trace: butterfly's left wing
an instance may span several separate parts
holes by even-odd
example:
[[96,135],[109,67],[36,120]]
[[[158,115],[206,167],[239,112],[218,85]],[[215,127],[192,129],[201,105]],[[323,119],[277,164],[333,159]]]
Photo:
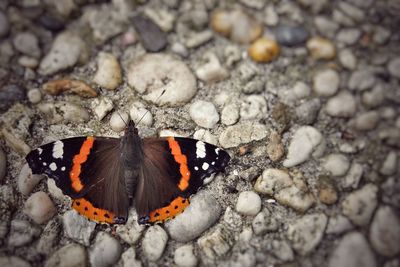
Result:
[[175,137],[168,137],[164,138],[151,138],[143,140],[143,149],[144,155],[142,171],[135,197],[136,206],[140,218],[139,223],[151,223],[163,221],[173,217],[184,210],[189,203],[189,196],[197,192],[199,188],[210,181],[210,176],[215,173],[223,171],[229,162],[230,157],[227,152],[215,146],[195,139]]

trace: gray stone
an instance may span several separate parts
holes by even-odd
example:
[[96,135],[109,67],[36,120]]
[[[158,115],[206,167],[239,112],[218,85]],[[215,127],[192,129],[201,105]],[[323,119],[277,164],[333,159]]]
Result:
[[125,224],[117,225],[116,230],[117,235],[123,240],[130,245],[135,245],[141,236],[145,228],[143,225],[139,225],[137,219],[137,214],[135,209],[131,208],[129,211],[128,218],[127,222]]
[[198,260],[194,253],[194,248],[192,244],[187,244],[189,245],[184,245],[177,248],[174,253],[174,260],[175,264],[179,267],[193,267],[197,266],[198,262]]
[[236,123],[239,119],[239,109],[237,105],[232,103],[233,104],[229,104],[224,107],[221,113],[221,122],[226,125],[232,125]]
[[363,10],[349,3],[349,2],[342,1],[337,4],[339,4],[338,7],[347,15],[357,22],[361,22],[364,19],[365,15]]
[[329,234],[335,234],[339,235],[350,230],[354,228],[354,227],[348,218],[342,215],[336,215],[338,216],[330,217],[329,220],[326,230],[326,233]]
[[6,155],[1,147],[0,148],[0,182],[2,182],[2,181],[5,177],[7,169],[7,160]]
[[89,251],[89,259],[91,266],[97,266],[102,267],[111,266],[116,263],[119,259],[121,255],[122,251],[122,247],[117,239],[108,234],[104,232],[99,232],[96,237],[95,241]]
[[368,112],[359,113],[354,119],[349,122],[349,125],[355,129],[361,131],[367,131],[372,130],[376,127],[379,122],[380,117],[377,111],[366,111]]
[[285,262],[293,261],[294,259],[294,253],[290,245],[287,241],[283,240],[282,241],[274,240],[272,242],[272,251],[273,255],[277,257],[279,259]]
[[175,18],[176,18],[175,14],[171,12],[167,9],[161,8],[154,8],[148,7],[144,10],[144,14],[149,18],[160,28],[165,32],[169,32],[173,29],[174,25]]
[[182,242],[187,242],[193,240],[199,236],[216,222],[220,216],[221,212],[221,207],[215,198],[207,191],[203,190],[191,198],[189,206],[185,210],[182,214],[178,215],[174,220],[170,220],[165,223],[165,226],[171,238],[177,241]]
[[261,200],[260,196],[256,193],[252,191],[245,191],[240,193],[236,203],[236,208],[235,208],[237,212],[243,215],[252,216],[256,215],[260,210],[261,208]]
[[263,92],[265,87],[264,84],[265,84],[262,80],[258,79],[254,79],[252,80],[244,85],[245,86],[241,87],[243,93],[248,94],[255,94]]
[[248,120],[261,119],[265,117],[266,116],[267,108],[267,103],[264,97],[260,95],[252,95],[245,97],[241,105],[240,110],[240,116],[242,120]]
[[270,4],[265,8],[264,13],[264,23],[269,26],[275,26],[277,25],[279,21],[279,17],[273,4]]
[[351,188],[355,189],[359,187],[358,186],[363,174],[363,167],[361,164],[353,162],[348,172],[342,181],[342,186],[345,188]]
[[374,255],[366,239],[361,233],[357,232],[351,232],[343,237],[331,255],[328,262],[330,267],[335,267],[339,266],[344,267],[374,267],[378,266]]
[[351,93],[346,91],[342,91],[335,96],[329,99],[326,105],[326,111],[328,115],[335,117],[346,117],[344,118],[352,117],[356,111],[356,102],[354,97]]
[[19,247],[24,246],[30,243],[37,237],[40,235],[41,229],[36,226],[32,225],[27,221],[19,220],[15,220],[11,221],[9,237],[8,238],[8,246],[13,247]]
[[400,57],[397,57],[390,60],[387,66],[388,69],[390,74],[394,77],[400,79]]
[[219,120],[219,115],[213,103],[205,101],[199,100],[195,102],[190,106],[189,113],[192,119],[195,123],[201,127],[208,128],[212,128],[216,125]]
[[303,103],[296,108],[295,111],[298,122],[304,125],[310,125],[314,123],[317,118],[319,111],[321,108],[321,103],[320,99],[316,98],[314,98]]
[[355,28],[344,28],[346,29],[341,29],[337,34],[336,38],[338,42],[341,42],[347,45],[354,45],[359,39],[361,35],[361,31],[359,29]]
[[301,45],[305,43],[309,36],[307,29],[302,26],[294,26],[282,25],[275,28],[275,36],[278,43],[284,46],[297,46]]
[[27,95],[28,99],[32,104],[36,104],[40,102],[42,99],[42,94],[40,90],[36,88],[34,89],[32,89],[28,91]]
[[221,134],[219,138],[219,142],[223,148],[227,148],[236,147],[242,144],[251,143],[249,142],[261,140],[266,137],[268,133],[268,128],[264,125],[259,123],[249,122],[242,123],[227,127]]
[[324,16],[315,16],[314,21],[314,23],[320,34],[332,38],[335,34],[338,29],[339,29],[339,25],[334,21]]
[[216,259],[222,257],[229,251],[232,246],[234,241],[232,233],[223,227],[219,227],[212,232],[198,239],[197,243],[200,249],[205,256],[210,259]]
[[350,161],[345,155],[341,154],[334,153],[334,154],[327,155],[323,160],[322,167],[332,175],[335,176],[342,176],[346,174],[350,166]]
[[145,49],[150,52],[158,52],[162,50],[166,47],[168,43],[166,34],[154,23],[151,20],[139,15],[137,15],[132,19],[133,25],[135,29],[138,34],[142,44]]
[[359,226],[363,226],[368,224],[370,220],[377,205],[377,196],[378,188],[373,184],[368,184],[358,190],[353,192],[346,197],[342,203],[342,210],[343,214],[347,216],[353,223]]
[[199,67],[197,68],[195,72],[197,77],[201,80],[207,83],[210,83],[220,81],[225,79],[229,76],[229,72],[222,66],[216,54],[212,52],[206,52],[203,56],[203,61],[207,63],[205,63]]
[[25,98],[25,93],[26,95],[25,89],[19,86],[15,85],[5,85],[7,86],[3,86],[0,90],[0,111],[6,111],[13,104],[17,102],[23,101]]
[[237,230],[241,229],[242,225],[243,225],[243,221],[241,217],[241,215],[236,212],[229,206],[228,206],[224,213],[223,220],[225,224],[229,229],[233,230]]
[[28,215],[34,222],[38,224],[42,224],[50,220],[56,213],[56,209],[53,203],[49,197],[45,192],[40,191],[31,195],[26,201],[24,207],[24,213]]
[[136,259],[136,255],[135,248],[133,247],[129,247],[123,254],[122,252],[121,258],[117,265],[115,266],[122,267],[142,267],[142,264],[140,260]]
[[55,248],[59,238],[59,236],[62,230],[62,225],[58,219],[57,217],[48,222],[44,229],[36,246],[37,251],[42,254],[47,255],[51,254],[54,249]]
[[144,254],[149,261],[157,261],[162,255],[166,246],[168,240],[168,236],[164,229],[161,227],[157,225],[156,225],[148,228],[148,229],[144,235],[142,242],[142,249]]
[[313,251],[318,245],[322,239],[325,229],[328,220],[326,215],[322,213],[314,214],[305,215],[301,218],[297,220],[293,223],[289,225],[287,233],[288,238],[291,242],[294,249],[301,255],[306,255]]
[[96,223],[85,218],[81,216],[74,210],[70,210],[65,212],[63,216],[63,220],[64,230],[67,237],[86,246],[90,244],[90,238],[95,228]]
[[264,170],[262,174],[257,180],[254,186],[255,191],[263,194],[267,194],[271,196],[283,189],[283,188],[291,186],[293,183],[292,179],[288,173],[286,171],[278,169],[273,169],[269,168],[269,169]]
[[39,58],[41,54],[41,50],[40,50],[37,37],[33,34],[29,32],[21,32],[16,35],[13,40],[14,48],[15,46],[16,50],[22,53],[35,58]]
[[362,102],[366,107],[371,108],[377,107],[384,103],[385,99],[385,91],[382,85],[380,84],[376,84],[371,90],[363,92],[362,97]]
[[72,243],[64,246],[59,249],[48,258],[44,266],[47,267],[70,267],[68,266],[82,267],[86,266],[87,256],[86,250],[83,246],[76,244]]
[[339,74],[334,70],[332,69],[326,69],[324,70],[319,71],[314,75],[313,80],[313,88],[316,93],[321,96],[328,97],[333,95],[337,92],[339,88],[340,78]]
[[9,22],[7,17],[5,13],[1,11],[0,12],[0,38],[6,36],[8,34],[9,30]]
[[259,212],[252,222],[252,228],[255,234],[258,235],[263,235],[268,232],[273,232],[277,230],[279,226],[278,222],[274,216],[268,209],[264,209],[260,212]]
[[0,266],[9,267],[31,267],[31,264],[25,260],[16,256],[0,256]]
[[352,74],[349,79],[348,84],[348,88],[352,90],[358,90],[362,91],[373,87],[376,81],[375,75],[374,74],[371,70],[367,69],[361,69],[363,70],[358,70],[352,73]]
[[389,39],[391,37],[391,33],[389,29],[382,27],[378,25],[378,26],[375,27],[373,36],[372,38],[374,42],[380,45],[384,45]]
[[18,189],[20,193],[26,196],[30,194],[36,185],[45,177],[44,175],[32,174],[32,171],[27,163],[23,165],[23,166],[18,177]]
[[342,66],[350,70],[354,70],[356,68],[357,64],[357,59],[353,53],[350,49],[347,48],[345,49],[340,50],[338,55],[340,63],[342,64]]
[[392,175],[396,172],[397,168],[397,155],[395,151],[390,151],[387,155],[379,171],[381,173],[385,175]]

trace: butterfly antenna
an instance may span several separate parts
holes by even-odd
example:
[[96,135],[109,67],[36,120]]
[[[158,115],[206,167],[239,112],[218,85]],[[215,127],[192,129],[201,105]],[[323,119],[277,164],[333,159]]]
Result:
[[128,126],[128,124],[123,118],[119,112],[118,110],[117,113],[126,126]]
[[[139,124],[149,111],[150,110],[146,110],[146,111],[142,116],[138,122],[135,124],[139,125]],[[166,89],[165,89],[161,92],[160,96],[153,102],[157,102],[166,91]]]

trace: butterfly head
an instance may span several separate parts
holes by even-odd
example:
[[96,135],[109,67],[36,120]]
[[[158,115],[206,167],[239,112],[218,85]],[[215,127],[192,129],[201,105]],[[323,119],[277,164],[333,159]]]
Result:
[[125,135],[131,134],[138,135],[138,130],[135,125],[135,123],[131,120],[130,120],[127,127],[125,131]]

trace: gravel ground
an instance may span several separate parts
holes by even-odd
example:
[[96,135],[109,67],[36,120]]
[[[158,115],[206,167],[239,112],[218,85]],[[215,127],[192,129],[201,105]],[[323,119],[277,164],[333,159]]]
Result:
[[[346,1],[308,0],[286,1],[264,0],[186,0],[1,0],[0,7],[0,266],[350,266],[400,266],[400,166],[399,162],[400,132],[400,63],[399,26],[400,2],[396,0],[351,0]],[[226,170],[191,198],[191,204],[182,214],[164,224],[144,227],[138,224],[136,211],[132,208],[127,224],[118,226],[101,225],[87,220],[70,208],[71,200],[63,195],[52,180],[40,175],[33,176],[23,157],[32,149],[44,143],[68,137],[92,134],[119,137],[125,128],[124,120],[140,121],[138,126],[141,136],[172,135],[193,137],[220,146],[228,151],[232,159]]]

